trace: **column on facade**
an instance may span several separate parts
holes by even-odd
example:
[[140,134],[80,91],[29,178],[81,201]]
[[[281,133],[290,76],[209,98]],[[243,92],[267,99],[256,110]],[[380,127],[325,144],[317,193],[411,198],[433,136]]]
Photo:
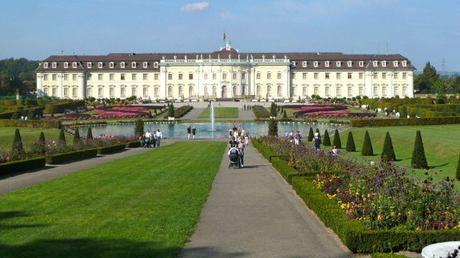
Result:
[[251,95],[255,95],[253,96],[257,97],[256,94],[255,86],[256,88],[255,81],[255,67],[252,67],[252,66],[247,70],[250,71],[248,75],[249,80],[247,81],[249,82],[248,89],[248,94]]
[[394,97],[395,96],[394,91],[394,71],[389,74],[390,78],[389,90],[388,88],[389,92],[390,90],[389,95],[387,91],[387,96],[392,97]]
[[61,73],[57,73],[58,81],[59,97],[60,98],[64,98],[64,94],[63,79],[63,74]]
[[367,97],[372,98],[374,94],[373,91],[373,72],[371,71],[365,71],[364,75],[365,77],[365,83],[364,92],[364,96],[369,96]]
[[160,75],[159,73],[160,79],[159,94],[159,98],[167,99],[168,94],[167,91],[167,86],[168,88],[167,81],[167,69],[165,66],[161,66],[160,69]]
[[86,73],[84,72],[80,74],[79,73],[78,80],[78,87],[79,93],[76,95],[79,95],[79,98],[82,99],[86,98],[86,89],[87,83]]
[[219,98],[219,97],[222,98],[222,68],[223,67],[219,66],[218,70],[218,74],[217,72],[219,78],[218,79],[218,83],[216,91],[216,97]]
[[290,98],[291,98],[291,85],[290,70],[290,66],[289,63],[286,67],[285,72],[286,77],[285,84],[286,90],[285,88],[285,93],[286,95],[281,97]]

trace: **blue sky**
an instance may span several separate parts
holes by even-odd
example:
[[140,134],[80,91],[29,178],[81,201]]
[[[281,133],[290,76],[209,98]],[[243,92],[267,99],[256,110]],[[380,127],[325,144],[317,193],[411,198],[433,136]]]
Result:
[[222,46],[222,32],[228,32],[233,46],[241,51],[327,51],[351,53],[400,53],[411,59],[419,69],[429,60],[441,71],[444,65],[446,71],[460,71],[460,0],[246,0],[172,0],[166,1],[144,0],[1,0],[0,5],[0,23],[2,30],[0,41],[0,58],[19,57],[42,59],[53,54],[104,54],[112,52],[161,52],[212,51]]

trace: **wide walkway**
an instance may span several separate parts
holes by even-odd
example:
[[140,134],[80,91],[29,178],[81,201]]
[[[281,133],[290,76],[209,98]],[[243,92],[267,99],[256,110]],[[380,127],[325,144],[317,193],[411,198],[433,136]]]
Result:
[[225,154],[210,194],[203,210],[195,232],[179,256],[184,258],[213,257],[274,257],[278,258],[311,257],[327,257],[331,258],[350,257],[351,253],[343,246],[335,235],[321,223],[317,217],[310,211],[292,189],[274,169],[268,161],[261,156],[255,148],[249,146],[246,151],[246,166],[241,169],[229,169],[227,156]]
[[[33,185],[51,180],[55,178],[62,177],[75,172],[109,162],[118,159],[138,154],[149,150],[153,150],[155,149],[143,148],[132,148],[121,152],[79,161],[58,165],[47,165],[45,169],[25,173],[13,174],[2,176],[0,178],[0,195],[13,191],[28,187]],[[167,140],[162,142],[162,146],[170,144],[174,141],[172,140]]]

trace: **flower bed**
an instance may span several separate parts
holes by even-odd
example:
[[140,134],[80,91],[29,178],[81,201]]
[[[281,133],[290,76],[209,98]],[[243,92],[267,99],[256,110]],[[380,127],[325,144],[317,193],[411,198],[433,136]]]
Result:
[[418,251],[426,245],[436,242],[460,239],[460,212],[451,181],[447,181],[436,184],[429,180],[421,182],[413,180],[407,176],[405,170],[391,165],[367,166],[353,163],[339,157],[333,157],[323,152],[317,152],[305,146],[299,145],[293,145],[284,140],[273,138],[264,137],[253,142],[265,157],[276,155],[284,158],[278,160],[286,165],[273,164],[283,176],[290,174],[293,187],[309,207],[314,210],[326,225],[334,230],[348,247],[355,252],[366,252],[408,250]]

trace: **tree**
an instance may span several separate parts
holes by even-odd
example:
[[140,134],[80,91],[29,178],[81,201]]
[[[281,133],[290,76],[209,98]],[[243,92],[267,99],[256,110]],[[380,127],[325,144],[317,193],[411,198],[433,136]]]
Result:
[[407,108],[406,106],[402,106],[400,113],[400,118],[407,118],[408,112]]
[[88,129],[86,139],[89,140],[93,140],[92,130],[91,127],[88,127]]
[[459,156],[459,160],[458,161],[456,175],[456,179],[460,181],[460,154]]
[[175,109],[173,104],[171,102],[168,106],[168,117],[175,117]]
[[272,117],[276,117],[277,115],[277,105],[273,102],[271,103],[270,112],[270,116]]
[[66,145],[66,142],[65,133],[63,129],[61,129],[60,132],[59,136],[58,145],[62,147]]
[[310,142],[312,141],[314,137],[314,133],[312,127],[310,127],[307,139],[308,139],[309,143]]
[[328,131],[326,129],[324,133],[323,144],[325,146],[331,146],[331,143]]
[[24,151],[22,140],[19,129],[16,129],[15,132],[12,148],[12,151],[16,153],[23,153]]
[[435,82],[439,79],[439,75],[436,70],[434,66],[432,66],[430,62],[427,62],[421,74],[417,75],[414,81],[414,88],[420,92],[425,93],[427,93],[432,92]]
[[335,148],[341,149],[342,147],[341,142],[340,135],[337,129],[336,128],[334,135],[333,141],[333,145],[337,147]]
[[351,152],[355,152],[356,150],[356,148],[353,136],[351,130],[348,134],[346,149],[346,151]]
[[425,169],[429,169],[424,149],[421,133],[418,129],[416,135],[413,152],[412,155],[411,164],[413,168]]
[[385,137],[382,154],[381,155],[381,160],[384,161],[396,161],[396,157],[392,142],[389,132],[387,132]]
[[373,156],[374,154],[372,145],[369,133],[366,131],[365,133],[363,145],[362,150],[362,155],[365,156]]
[[276,119],[271,119],[269,120],[268,129],[268,135],[271,136],[278,136],[278,123]]
[[76,128],[74,134],[73,141],[73,145],[74,145],[78,146],[82,144],[81,139],[79,132],[79,130],[80,129]]
[[135,126],[135,135],[136,139],[137,139],[143,135],[144,133],[144,121],[142,119],[138,119],[137,121],[136,119]]

